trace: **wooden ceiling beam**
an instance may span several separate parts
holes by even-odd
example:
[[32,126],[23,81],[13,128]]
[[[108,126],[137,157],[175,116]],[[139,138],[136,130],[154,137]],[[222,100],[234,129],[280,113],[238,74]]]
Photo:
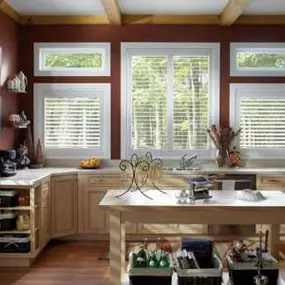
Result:
[[101,0],[101,2],[104,8],[106,14],[111,25],[112,24],[116,25],[120,25],[122,24],[120,7],[119,6],[118,0]]
[[1,11],[5,14],[7,15],[11,18],[16,22],[19,23],[20,21],[20,16],[8,3],[4,0],[0,0],[0,11]]
[[123,24],[191,24],[218,25],[219,23],[219,16],[215,15],[124,15],[123,14],[122,19]]
[[234,23],[241,15],[246,9],[251,1],[254,1],[252,0],[229,0],[229,1],[223,11],[220,16],[220,25],[227,26],[234,24]]

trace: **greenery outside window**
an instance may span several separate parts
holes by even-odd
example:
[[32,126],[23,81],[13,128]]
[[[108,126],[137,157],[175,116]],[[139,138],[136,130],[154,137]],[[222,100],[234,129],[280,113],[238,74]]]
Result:
[[35,76],[110,76],[110,43],[34,43],[34,70]]
[[231,43],[231,49],[230,53],[231,59],[231,65],[230,70],[231,76],[285,76],[285,43]]
[[218,124],[219,116],[219,44],[214,43],[122,43],[122,72],[122,85],[121,100],[122,106],[121,149],[122,157],[127,157],[133,152],[142,153],[149,151],[162,157],[177,157],[189,150],[197,151],[200,156],[209,156],[211,146],[206,131],[210,124],[214,123]]

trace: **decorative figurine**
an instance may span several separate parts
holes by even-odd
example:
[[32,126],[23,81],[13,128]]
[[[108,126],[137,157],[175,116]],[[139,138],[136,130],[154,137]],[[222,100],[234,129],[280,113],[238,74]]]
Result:
[[42,146],[40,139],[38,139],[36,149],[35,159],[33,160],[35,160],[35,164],[31,165],[31,168],[40,168],[44,166],[45,162],[45,158]]
[[17,155],[16,159],[17,169],[22,169],[27,168],[30,164],[31,161],[30,160],[28,156],[28,148],[26,144],[26,142],[25,141],[23,145],[22,143],[19,148],[17,150]]

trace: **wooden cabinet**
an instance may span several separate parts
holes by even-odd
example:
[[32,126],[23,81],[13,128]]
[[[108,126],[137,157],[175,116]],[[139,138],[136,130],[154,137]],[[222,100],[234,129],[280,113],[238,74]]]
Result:
[[78,201],[77,192],[77,175],[62,175],[58,176],[52,176],[51,179],[51,236],[53,238],[62,237],[70,235],[77,233],[77,205]]
[[[125,177],[119,173],[117,174],[98,174],[94,175],[86,174],[79,174],[78,177],[79,188],[78,199],[79,206],[78,217],[78,227],[79,233],[108,234],[109,232],[109,215],[107,211],[102,210],[99,206],[101,200],[105,194],[109,189],[120,189],[125,188],[129,180]],[[128,223],[126,226],[127,233],[136,233],[136,224]]]
[[257,178],[257,190],[280,190],[284,191],[285,189],[285,175],[258,175]]
[[40,209],[40,221],[39,225],[40,225],[39,229],[40,233],[40,247],[43,247],[49,242],[51,233],[50,212],[50,181],[49,179],[40,183],[40,204],[39,202]]

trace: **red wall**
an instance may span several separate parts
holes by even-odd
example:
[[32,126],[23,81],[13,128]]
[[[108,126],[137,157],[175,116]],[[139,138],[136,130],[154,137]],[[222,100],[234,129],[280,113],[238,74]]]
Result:
[[[14,21],[0,11],[0,48],[2,48],[2,60],[0,56],[0,85],[1,87],[8,77],[19,72],[18,65],[18,25]],[[0,88],[0,95],[2,99],[1,115],[2,125],[3,126],[9,114],[19,112],[18,107],[19,95],[5,92]],[[1,128],[0,139],[0,147],[1,149],[14,147],[16,143],[16,138],[17,134],[14,129],[8,128]]]
[[[95,82],[110,82],[112,87],[111,98],[111,152],[112,158],[120,158],[120,42],[171,42],[221,42],[221,106],[220,110],[221,124],[227,125],[229,121],[229,83],[236,82],[285,82],[285,77],[257,78],[234,78],[229,76],[229,43],[233,41],[248,42],[285,42],[285,26],[235,26],[227,28],[218,26],[196,25],[129,25],[120,27],[105,25],[77,25],[55,26],[20,26],[19,40],[20,38],[20,66],[28,77],[29,81],[28,91],[29,91],[28,97],[21,101],[31,119],[33,115],[33,101],[32,82],[86,82],[90,83]],[[111,42],[111,77],[89,77],[81,78],[67,77],[63,78],[57,77],[33,77],[33,42],[102,42]]]

